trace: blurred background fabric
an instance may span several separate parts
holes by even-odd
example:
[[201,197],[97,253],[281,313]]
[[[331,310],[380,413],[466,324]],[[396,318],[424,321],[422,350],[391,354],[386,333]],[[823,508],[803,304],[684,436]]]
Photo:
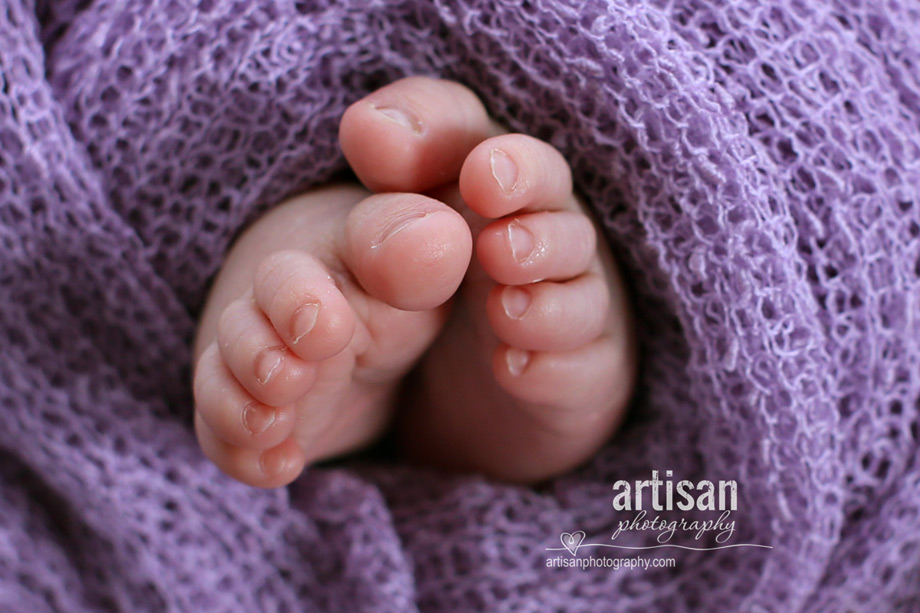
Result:
[[[920,4],[907,0],[477,0],[427,1],[7,0],[0,19],[0,611],[87,611],[920,611],[920,326]],[[236,234],[274,203],[348,172],[337,142],[338,121],[347,105],[390,81],[416,74],[455,79],[473,88],[500,123],[550,142],[570,161],[578,189],[592,206],[634,292],[643,357],[639,385],[626,426],[587,465],[535,489],[501,485],[473,475],[445,475],[366,456],[312,468],[289,488],[267,492],[232,482],[202,457],[191,428],[191,338],[211,280]],[[675,557],[667,569],[547,568],[562,533],[584,530],[587,543],[606,543],[625,514],[612,509],[613,482],[650,478],[652,470],[675,470],[675,479],[738,481],[735,542],[768,545],[710,550],[644,549],[646,557]],[[654,533],[632,532],[617,538],[622,546],[656,546]],[[637,551],[583,548],[577,556],[634,556]],[[687,534],[671,541],[692,548],[718,545]]]

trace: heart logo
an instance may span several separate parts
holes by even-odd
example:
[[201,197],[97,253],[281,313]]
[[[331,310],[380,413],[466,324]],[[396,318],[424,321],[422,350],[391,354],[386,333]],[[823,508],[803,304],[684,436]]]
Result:
[[571,554],[575,555],[577,550],[585,539],[585,533],[579,530],[579,531],[572,533],[565,532],[561,534],[560,539],[563,545]]

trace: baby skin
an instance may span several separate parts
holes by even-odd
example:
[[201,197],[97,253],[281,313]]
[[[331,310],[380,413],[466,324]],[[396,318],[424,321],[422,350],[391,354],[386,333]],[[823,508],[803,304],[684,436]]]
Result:
[[636,355],[627,298],[613,261],[588,214],[574,194],[570,169],[558,150],[529,136],[507,133],[490,119],[477,96],[456,82],[414,77],[391,83],[351,106],[342,118],[339,142],[362,185],[329,186],[289,200],[257,220],[236,242],[213,286],[198,329],[194,381],[196,433],[204,453],[225,473],[246,484],[269,488],[283,486],[297,478],[308,464],[366,447],[392,427],[399,451],[410,461],[445,470],[472,471],[512,482],[532,484],[577,466],[595,453],[621,423],[635,377]]

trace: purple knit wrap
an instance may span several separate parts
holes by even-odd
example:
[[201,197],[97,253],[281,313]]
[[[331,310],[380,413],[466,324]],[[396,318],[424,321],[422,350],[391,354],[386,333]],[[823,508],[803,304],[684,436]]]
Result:
[[[920,475],[917,422],[920,398],[920,6],[912,0],[469,0],[441,1],[7,0],[0,14],[0,606],[1,611],[671,611],[920,611]],[[502,123],[553,143],[571,162],[577,186],[596,211],[634,292],[644,361],[630,421],[588,465],[536,489],[506,486],[472,476],[446,476],[381,460],[351,460],[311,469],[290,488],[265,492],[230,481],[202,457],[191,427],[190,344],[206,291],[234,236],[268,207],[346,169],[335,135],[345,106],[387,82],[412,74],[438,75],[468,84]],[[636,515],[613,508],[614,482],[649,479],[653,469],[691,480],[735,480],[739,486],[733,543],[772,546],[718,548],[715,536],[678,532],[667,547],[637,551],[598,546],[657,547],[656,532],[632,530],[610,540],[620,521]],[[675,559],[669,568],[549,568],[548,558]],[[562,532],[587,534],[575,554],[559,549]],[[712,513],[673,511],[674,518],[712,517]]]

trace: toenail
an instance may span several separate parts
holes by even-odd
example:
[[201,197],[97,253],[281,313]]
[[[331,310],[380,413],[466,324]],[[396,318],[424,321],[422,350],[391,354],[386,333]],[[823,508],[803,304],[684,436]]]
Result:
[[243,424],[245,428],[250,434],[257,435],[266,431],[274,422],[276,417],[275,412],[271,407],[263,406],[256,402],[251,402],[244,410],[242,416]]
[[306,303],[298,308],[293,314],[291,322],[292,344],[296,344],[313,329],[317,321],[320,305],[316,303]]
[[386,241],[398,233],[404,230],[417,221],[427,216],[427,212],[414,211],[402,215],[389,222],[379,234],[371,243],[371,248],[376,248],[382,245]]
[[529,292],[518,287],[510,286],[504,289],[501,296],[501,300],[505,313],[510,319],[517,320],[521,319],[530,306],[532,301],[531,296]]
[[513,258],[518,262],[523,263],[530,256],[534,249],[535,245],[535,240],[532,233],[517,221],[513,221],[508,224],[507,230],[509,243]]
[[265,451],[260,456],[259,462],[261,470],[265,476],[272,477],[282,472],[285,468],[287,463],[286,459],[286,455],[283,451],[279,453],[277,447]]
[[511,157],[500,149],[492,149],[490,153],[490,165],[492,175],[503,191],[507,194],[511,193],[516,187],[518,178],[518,169]]
[[525,370],[529,363],[530,359],[530,352],[523,350],[514,348],[510,348],[506,353],[506,360],[509,372],[514,376],[518,376]]
[[258,355],[255,361],[255,372],[257,381],[263,385],[267,384],[280,368],[283,360],[283,353],[280,349],[272,347],[262,350]]
[[422,134],[422,125],[418,118],[412,113],[402,108],[390,106],[381,106],[371,105],[376,111],[388,119],[402,126],[410,129],[417,134]]

